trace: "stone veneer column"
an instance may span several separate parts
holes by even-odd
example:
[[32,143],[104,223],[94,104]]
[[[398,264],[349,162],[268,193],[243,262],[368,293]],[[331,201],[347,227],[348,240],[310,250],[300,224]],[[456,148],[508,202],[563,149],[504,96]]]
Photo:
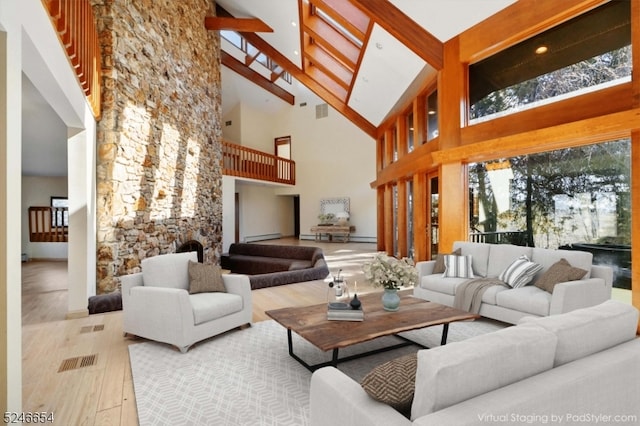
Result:
[[94,14],[97,20],[103,57],[103,113],[97,132],[97,294],[104,293],[118,288],[117,276],[140,271],[140,261],[146,257],[174,252],[179,244],[191,240],[197,240],[204,245],[205,263],[218,262],[222,242],[221,108],[220,54],[218,33],[204,29],[204,18],[215,14],[214,2],[207,0],[93,0]]

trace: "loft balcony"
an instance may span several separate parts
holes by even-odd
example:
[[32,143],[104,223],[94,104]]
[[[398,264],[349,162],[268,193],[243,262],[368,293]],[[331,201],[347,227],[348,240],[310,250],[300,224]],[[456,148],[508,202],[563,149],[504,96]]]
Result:
[[224,175],[248,178],[291,185],[295,185],[295,162],[291,160],[246,147],[226,141],[222,141],[223,165],[223,173]]

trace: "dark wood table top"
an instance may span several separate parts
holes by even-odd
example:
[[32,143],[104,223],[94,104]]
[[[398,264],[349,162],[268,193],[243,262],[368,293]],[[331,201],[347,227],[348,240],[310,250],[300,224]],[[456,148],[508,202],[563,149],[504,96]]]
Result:
[[357,297],[361,300],[364,313],[364,321],[336,321],[327,319],[327,303],[310,306],[285,308],[266,311],[266,314],[286,328],[296,333],[323,351],[346,347],[384,336],[435,325],[446,324],[451,322],[478,319],[479,315],[411,296],[411,290],[404,290],[399,292],[401,298],[400,309],[395,312],[388,312],[383,309],[381,300],[382,292],[370,293]]

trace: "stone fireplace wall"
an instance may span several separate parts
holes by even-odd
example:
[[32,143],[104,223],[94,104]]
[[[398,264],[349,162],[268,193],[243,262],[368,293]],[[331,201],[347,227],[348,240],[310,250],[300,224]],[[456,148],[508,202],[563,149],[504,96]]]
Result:
[[113,291],[119,286],[118,276],[140,271],[140,261],[147,257],[173,252],[184,242],[194,239],[204,245],[204,263],[219,262],[222,238],[221,113],[221,92],[219,38],[217,32],[205,30],[204,17],[215,15],[215,5],[209,0],[93,0],[94,14],[97,20],[103,57],[103,114],[97,128],[97,294]]

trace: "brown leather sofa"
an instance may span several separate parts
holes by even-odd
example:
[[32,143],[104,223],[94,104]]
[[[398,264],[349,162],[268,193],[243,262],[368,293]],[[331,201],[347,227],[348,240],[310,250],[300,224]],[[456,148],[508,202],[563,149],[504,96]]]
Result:
[[329,275],[329,270],[322,251],[319,247],[260,244],[250,243],[234,243],[229,247],[229,252],[222,255],[221,260],[221,267],[235,273],[248,275],[250,280],[252,289],[262,288],[293,283],[323,279]]

